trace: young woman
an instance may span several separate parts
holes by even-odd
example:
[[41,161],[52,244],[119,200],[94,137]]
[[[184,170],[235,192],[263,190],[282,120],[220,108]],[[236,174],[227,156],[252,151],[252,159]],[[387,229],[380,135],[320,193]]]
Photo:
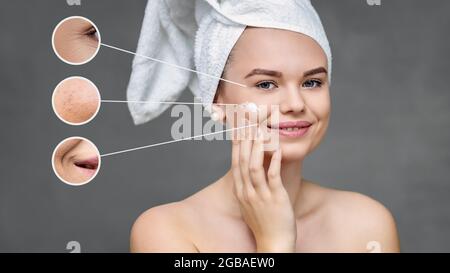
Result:
[[60,22],[55,28],[52,39],[54,50],[59,58],[68,63],[78,65],[86,63],[96,55],[100,45],[100,38],[98,30],[91,21],[83,17],[76,16],[72,16]]
[[[231,152],[232,161],[228,172],[205,188],[183,200],[154,207],[143,213],[134,223],[131,233],[131,252],[399,252],[399,245],[395,222],[390,212],[378,202],[361,194],[322,187],[317,183],[303,177],[303,161],[320,144],[329,125],[331,104],[330,95],[331,51],[320,19],[309,0],[194,0],[181,1],[153,0],[148,2],[137,53],[178,65],[179,70],[139,57],[135,58],[127,95],[129,100],[172,100],[188,87],[206,105],[213,104],[213,109],[218,110],[224,105],[254,104],[258,107],[268,107],[270,111],[260,111],[257,120],[248,119],[254,126],[246,128],[236,128],[234,111],[217,111],[219,117],[236,129],[233,136]],[[158,115],[167,107],[156,103],[129,103],[129,107],[135,123],[143,123]],[[274,151],[263,148],[263,138],[278,136],[278,149]],[[202,72],[197,74],[184,72],[180,67],[186,67]]]
[[[362,194],[326,188],[303,177],[303,161],[321,142],[327,129],[330,116],[330,96],[327,57],[322,48],[310,37],[301,33],[281,29],[258,27],[247,27],[234,46],[223,73],[223,77],[234,82],[244,83],[246,88],[221,81],[214,97],[217,104],[238,104],[250,102],[260,105],[279,105],[279,112],[267,114],[268,131],[279,134],[279,149],[275,152],[263,151],[261,137],[253,130],[247,130],[243,140],[233,140],[231,169],[221,178],[195,194],[183,200],[151,208],[136,220],[131,233],[131,252],[368,252],[373,245],[383,252],[399,252],[399,242],[393,216],[382,204]],[[276,116],[279,123],[273,124],[269,121]],[[255,133],[257,137],[247,137]]]

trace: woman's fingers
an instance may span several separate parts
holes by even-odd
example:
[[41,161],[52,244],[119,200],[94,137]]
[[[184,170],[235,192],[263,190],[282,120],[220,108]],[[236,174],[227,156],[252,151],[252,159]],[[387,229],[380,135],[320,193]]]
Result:
[[281,148],[277,148],[279,149],[277,151],[273,153],[267,175],[268,177],[268,183],[271,190],[276,190],[280,188],[281,187],[283,187],[280,173],[281,165],[281,161],[282,155]]
[[237,130],[233,130],[232,149],[232,171],[234,183],[234,187],[233,189],[235,194],[239,201],[242,197],[243,185],[242,178],[240,170],[240,160],[239,156],[240,152],[240,147],[239,130],[241,129],[235,129]]
[[252,184],[251,178],[250,176],[249,167],[251,152],[253,144],[252,135],[253,128],[245,119],[244,127],[241,131],[240,150],[239,161],[240,159],[240,167],[241,175],[243,183],[243,192],[245,197],[254,196],[255,190]]
[[249,166],[249,171],[252,183],[256,191],[261,194],[268,194],[268,189],[265,172],[263,164],[264,162],[264,146],[262,133],[260,128],[258,126],[255,139],[253,143]]

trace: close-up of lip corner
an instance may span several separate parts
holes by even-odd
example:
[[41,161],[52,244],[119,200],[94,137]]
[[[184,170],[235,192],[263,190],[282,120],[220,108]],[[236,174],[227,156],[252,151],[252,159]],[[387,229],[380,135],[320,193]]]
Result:
[[57,145],[53,153],[52,160],[52,164],[54,172],[58,179],[66,184],[73,186],[82,186],[92,181],[99,172],[101,163],[101,157],[96,146],[88,139],[81,137],[71,137],[63,140]]

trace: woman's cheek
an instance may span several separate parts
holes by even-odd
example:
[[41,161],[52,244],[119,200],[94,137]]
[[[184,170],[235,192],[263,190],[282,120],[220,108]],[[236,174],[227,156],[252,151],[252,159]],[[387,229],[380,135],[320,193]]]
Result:
[[316,119],[316,123],[315,134],[313,141],[313,149],[319,145],[325,134],[327,130],[329,122],[331,110],[331,102],[328,90],[325,92],[321,92],[311,97],[308,103],[309,107]]

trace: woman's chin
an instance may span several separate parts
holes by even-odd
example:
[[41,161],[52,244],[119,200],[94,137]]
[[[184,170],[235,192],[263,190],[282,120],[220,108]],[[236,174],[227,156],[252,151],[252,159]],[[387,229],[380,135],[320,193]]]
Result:
[[[308,148],[303,145],[294,145],[290,144],[286,145],[280,143],[281,148],[282,152],[282,160],[286,162],[293,161],[297,161],[302,160],[307,156],[309,152]],[[267,152],[272,156],[272,155],[274,151]]]

